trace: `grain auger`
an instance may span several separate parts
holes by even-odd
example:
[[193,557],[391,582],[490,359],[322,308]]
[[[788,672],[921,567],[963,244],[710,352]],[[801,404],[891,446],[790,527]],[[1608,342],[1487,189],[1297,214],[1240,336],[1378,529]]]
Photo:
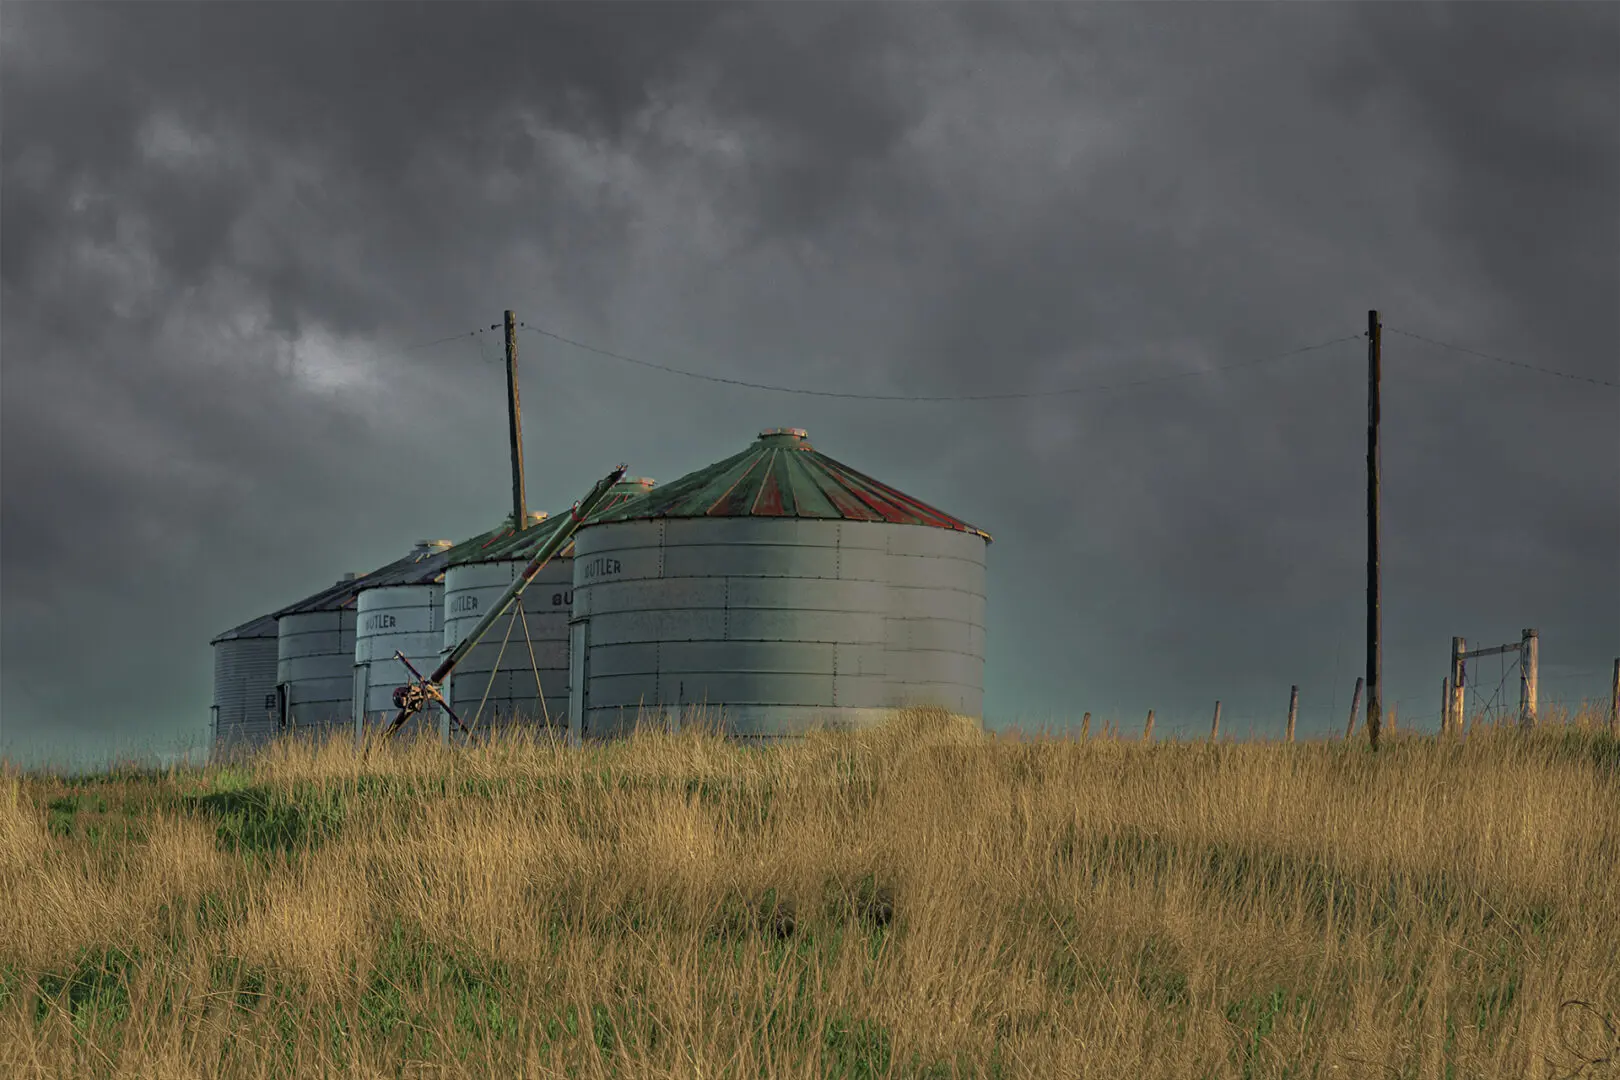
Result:
[[573,506],[567,519],[562,522],[536,551],[524,569],[466,637],[446,655],[437,668],[425,677],[399,651],[394,654],[410,672],[410,681],[394,690],[393,700],[399,711],[385,732],[385,737],[390,737],[414,715],[430,703],[438,704],[464,733],[469,730],[450,707],[442,692],[442,685],[460,661],[466,657],[493,625],[520,597],[525,588],[556,554],[568,544],[581,524],[600,506],[614,485],[623,477],[627,467],[622,464],[595,485],[585,497]]

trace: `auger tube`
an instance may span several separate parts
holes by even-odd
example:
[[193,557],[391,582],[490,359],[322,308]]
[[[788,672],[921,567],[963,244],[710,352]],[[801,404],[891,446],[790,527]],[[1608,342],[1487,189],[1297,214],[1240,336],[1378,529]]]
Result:
[[429,701],[443,701],[438,689],[460,661],[464,659],[500,617],[506,613],[533,579],[559,551],[566,546],[585,519],[594,512],[625,473],[628,467],[622,463],[610,474],[598,482],[582,500],[575,504],[566,520],[540,547],[520,574],[473,628],[428,677],[413,681],[396,691],[396,703],[402,697],[406,700],[384,734],[390,736],[407,722],[413,714]]

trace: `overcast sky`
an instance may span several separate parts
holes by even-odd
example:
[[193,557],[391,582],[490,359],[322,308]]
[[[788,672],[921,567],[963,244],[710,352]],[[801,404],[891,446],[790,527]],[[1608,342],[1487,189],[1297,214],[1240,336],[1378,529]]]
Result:
[[[1341,731],[1364,652],[1366,360],[1359,339],[1226,373],[1217,370],[1362,332],[1373,307],[1391,328],[1597,381],[1620,382],[1620,5],[1588,4],[647,5],[6,3],[0,25],[3,126],[0,496],[3,644],[0,750],[29,761],[185,745],[206,737],[213,634],[404,553],[418,537],[465,538],[509,509],[504,386],[494,323],[509,306],[527,323],[607,350],[714,376],[840,392],[934,396],[1049,391],[1203,373],[1154,385],[1011,401],[908,403],[781,395],[653,372],[527,333],[519,341],[531,507],[560,510],[617,462],[666,482],[740,449],[764,426],[805,426],[820,450],[991,531],[987,719],[1033,726],[1094,713],[1135,725],[1154,707],[1161,735],[1203,733],[1216,698],[1233,733],[1280,731],[1291,684],[1300,684],[1302,732]],[[1452,634],[1493,646],[1540,629],[1544,699],[1605,694],[1620,626],[1620,390],[1483,360],[1386,331],[1383,431],[1387,698],[1413,726],[1434,727]]]

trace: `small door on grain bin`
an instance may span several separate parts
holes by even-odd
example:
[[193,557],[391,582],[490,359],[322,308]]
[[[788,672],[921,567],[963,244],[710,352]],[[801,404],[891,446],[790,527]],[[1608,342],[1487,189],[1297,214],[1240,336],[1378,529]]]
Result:
[[569,672],[569,740],[574,745],[580,745],[586,733],[585,726],[588,713],[588,618],[570,621]]
[[363,739],[369,687],[369,664],[356,664],[354,668],[353,697],[352,702],[355,735],[357,743]]

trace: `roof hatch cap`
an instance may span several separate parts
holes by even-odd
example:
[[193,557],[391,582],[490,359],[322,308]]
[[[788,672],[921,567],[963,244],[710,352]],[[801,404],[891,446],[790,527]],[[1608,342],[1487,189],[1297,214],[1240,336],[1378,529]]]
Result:
[[783,428],[769,428],[759,431],[758,440],[770,446],[787,447],[793,447],[801,449],[811,449],[806,429],[782,427]]

